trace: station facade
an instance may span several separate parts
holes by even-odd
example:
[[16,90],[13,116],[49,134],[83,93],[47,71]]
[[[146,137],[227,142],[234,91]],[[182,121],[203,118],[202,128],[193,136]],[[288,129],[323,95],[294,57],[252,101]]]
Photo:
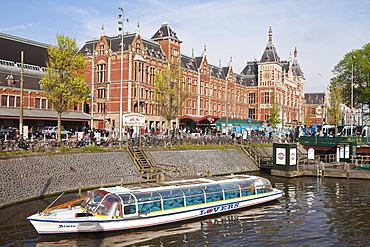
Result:
[[150,99],[154,96],[155,87],[154,83],[156,71],[166,68],[170,61],[178,60],[183,72],[183,86],[189,93],[181,110],[178,119],[174,120],[169,128],[187,128],[197,126],[213,126],[222,120],[226,125],[229,120],[235,123],[248,120],[250,125],[257,125],[268,124],[267,120],[270,115],[271,102],[278,102],[282,122],[280,127],[293,127],[304,122],[304,89],[305,79],[299,63],[297,49],[290,55],[288,60],[281,60],[273,42],[272,27],[268,31],[268,41],[260,59],[248,62],[240,74],[234,71],[231,59],[226,67],[213,65],[208,62],[206,47],[200,56],[189,56],[182,54],[181,47],[182,41],[168,23],[163,23],[150,39],[141,36],[139,25],[136,32],[113,36],[106,36],[102,27],[100,38],[87,41],[80,51],[88,62],[86,83],[90,86],[93,100],[89,102],[88,113],[99,119],[95,127],[102,128],[118,128],[120,112],[124,114],[135,112],[146,116],[146,129],[164,129],[165,120],[158,114],[155,104]]
[[[181,49],[182,41],[168,23],[163,23],[150,39],[141,36],[139,26],[135,32],[114,36],[106,36],[102,27],[100,38],[87,41],[80,50],[88,62],[86,69],[86,83],[92,92],[88,102],[77,106],[62,116],[63,125],[70,129],[85,126],[103,129],[119,129],[119,114],[140,113],[146,117],[145,129],[166,129],[165,119],[159,115],[155,104],[152,100],[155,91],[154,81],[157,70],[165,69],[170,61],[177,60],[181,66],[183,75],[183,86],[189,93],[184,105],[180,110],[178,119],[174,120],[168,128],[223,128],[227,125],[242,125],[259,126],[268,125],[271,103],[277,101],[280,111],[281,127],[293,127],[304,122],[304,89],[305,79],[298,61],[298,53],[296,48],[287,60],[281,60],[273,41],[272,27],[268,31],[268,40],[260,60],[249,61],[239,74],[234,71],[231,58],[227,66],[213,65],[208,62],[206,47],[200,56],[184,55]],[[43,95],[41,79],[46,69],[47,49],[49,45],[0,33],[0,45],[3,52],[0,57],[0,93],[1,97],[0,116],[0,126],[18,126],[19,120],[21,67],[20,52],[24,51],[24,67],[23,71],[24,89],[23,94],[24,124],[36,129],[56,124],[56,113]]]

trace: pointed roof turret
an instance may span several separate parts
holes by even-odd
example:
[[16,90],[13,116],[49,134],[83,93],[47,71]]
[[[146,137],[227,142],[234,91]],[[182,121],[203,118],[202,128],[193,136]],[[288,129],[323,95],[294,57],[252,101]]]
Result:
[[280,62],[280,58],[276,50],[276,48],[274,44],[273,45],[272,27],[270,26],[268,33],[268,42],[265,49],[260,61],[261,62]]
[[298,55],[297,48],[295,47],[293,59],[292,64],[292,71],[294,76],[303,77],[304,77],[303,71],[301,69],[300,65],[298,61]]

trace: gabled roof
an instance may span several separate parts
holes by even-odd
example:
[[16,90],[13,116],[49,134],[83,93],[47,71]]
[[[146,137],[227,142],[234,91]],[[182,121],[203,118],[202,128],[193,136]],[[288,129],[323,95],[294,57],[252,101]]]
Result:
[[223,70],[222,68],[212,65],[209,65],[210,71],[211,76],[216,78],[225,80],[226,79],[226,75]]
[[[122,36],[120,35],[116,35],[118,36],[111,36],[113,37],[105,36],[106,41],[109,45],[112,52],[113,53],[117,52],[121,52],[121,48],[120,50],[122,40]],[[81,48],[79,52],[80,54],[91,55],[91,52],[95,50],[96,46],[99,41],[100,40],[96,38],[86,42],[84,46]],[[124,43],[123,51],[128,51],[129,44],[130,45],[131,45],[135,37],[135,33],[131,33],[123,36],[123,45]]]
[[153,40],[157,40],[170,38],[180,41],[178,42],[183,42],[178,39],[177,34],[169,25],[168,23],[163,23],[162,25],[156,32],[152,37],[151,39]]
[[[159,44],[150,40],[140,37],[143,43],[144,48],[147,52],[147,56],[158,59],[166,60],[166,55]],[[121,52],[120,46],[121,47],[122,35],[112,36],[113,37],[104,36],[111,49],[112,53],[117,53]],[[87,41],[84,46],[80,49],[79,53],[86,55],[91,55],[91,51],[95,50],[99,39],[92,39],[94,40]],[[123,48],[123,52],[128,52],[128,48],[133,42],[136,36],[134,32],[123,36],[123,42],[124,46]]]
[[182,68],[190,70],[195,72],[199,71],[196,69],[198,68],[196,63],[196,59],[193,57],[191,57],[181,54],[181,66]]

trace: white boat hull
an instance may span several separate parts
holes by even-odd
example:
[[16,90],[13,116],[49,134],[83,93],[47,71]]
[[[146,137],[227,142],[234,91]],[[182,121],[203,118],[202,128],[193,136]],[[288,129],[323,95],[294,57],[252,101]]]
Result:
[[65,209],[61,209],[53,211],[49,215],[35,214],[27,218],[33,225],[39,234],[79,233],[86,232],[112,231],[139,228],[153,226],[187,220],[218,213],[225,212],[263,203],[277,199],[282,196],[282,192],[278,190],[266,193],[221,201],[173,209],[132,216],[123,218],[108,218],[95,216],[83,217],[75,217],[75,213],[79,213],[83,212],[80,208]]

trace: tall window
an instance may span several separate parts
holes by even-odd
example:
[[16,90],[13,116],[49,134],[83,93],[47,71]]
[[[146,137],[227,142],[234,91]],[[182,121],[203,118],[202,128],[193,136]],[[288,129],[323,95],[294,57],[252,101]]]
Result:
[[15,105],[15,96],[9,96],[9,107],[14,107]]
[[40,108],[41,102],[40,104],[41,100],[40,98],[35,98],[35,107],[36,109],[40,109]]
[[107,65],[103,64],[98,64],[97,67],[98,79],[98,83],[106,82],[105,81],[105,66]]
[[98,88],[97,90],[98,96],[96,97],[101,98],[105,98],[106,96],[106,89],[104,88]]
[[106,111],[106,104],[104,103],[98,103],[98,113],[105,113]]
[[256,119],[256,109],[254,108],[249,108],[248,111],[248,117],[252,119]]
[[269,92],[265,92],[264,95],[264,103],[270,103],[270,93]]
[[1,106],[7,106],[7,102],[8,98],[7,95],[2,95],[1,100]]
[[253,93],[249,93],[249,99],[248,103],[252,104],[256,103],[256,93],[252,92]]

